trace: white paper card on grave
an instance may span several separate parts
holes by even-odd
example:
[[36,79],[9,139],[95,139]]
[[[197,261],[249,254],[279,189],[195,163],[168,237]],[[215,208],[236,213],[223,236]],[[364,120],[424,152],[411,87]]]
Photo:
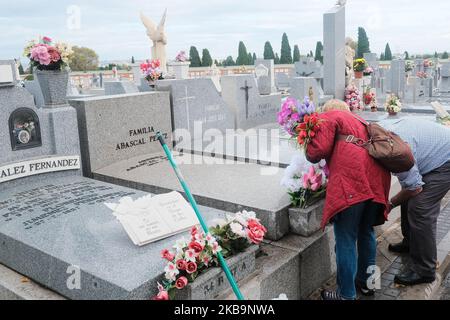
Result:
[[106,203],[104,204],[111,209],[135,245],[142,246],[171,236],[188,230],[199,223],[192,208],[180,194],[174,191],[170,193],[154,196],[147,196],[134,200],[129,197],[122,198],[118,204]]
[[13,69],[12,71],[11,65],[0,65],[0,83],[10,83],[14,82],[13,73]]
[[439,118],[443,118],[450,117],[450,115],[443,107],[439,102],[432,102],[431,104],[436,113]]

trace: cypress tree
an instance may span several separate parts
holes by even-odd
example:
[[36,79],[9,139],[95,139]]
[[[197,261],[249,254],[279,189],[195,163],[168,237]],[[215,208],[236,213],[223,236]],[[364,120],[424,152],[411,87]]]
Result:
[[223,61],[223,66],[233,66],[235,65],[235,61],[233,60],[232,56],[228,56],[224,62]]
[[213,61],[208,49],[203,49],[202,54],[202,66],[205,67],[210,67],[212,65]]
[[195,46],[191,46],[190,51],[190,67],[201,67],[202,64],[201,61],[198,50],[197,49]]
[[392,59],[392,53],[388,42],[386,45],[385,51],[384,58],[386,61],[391,61]]
[[253,58],[252,56],[253,64],[256,62],[257,58],[256,53],[253,53]]
[[238,66],[244,65],[248,65],[248,53],[245,45],[241,40],[239,43],[238,53],[238,57],[236,60],[236,65],[240,65]]
[[281,47],[281,51],[280,64],[292,64],[292,52],[290,44],[286,33],[283,33]]
[[300,55],[299,46],[297,45],[294,46],[293,56],[293,60],[294,64],[295,62],[299,62],[300,60]]
[[280,59],[278,55],[278,53],[275,54],[274,64],[280,64]]
[[323,45],[321,41],[318,41],[316,45],[316,47],[315,56],[314,56],[316,61],[321,61],[319,62],[323,63],[323,58],[322,53],[323,49]]
[[275,56],[272,45],[271,44],[268,40],[265,44],[264,49],[264,59],[270,60],[270,59],[274,60],[275,58]]
[[386,60],[385,57],[385,53],[381,53],[380,56],[380,61],[385,61]]
[[253,56],[249,51],[248,56],[248,65],[252,65],[254,64],[253,57]]
[[366,53],[370,53],[370,45],[369,40],[367,36],[367,34],[364,28],[360,27],[358,29],[358,37],[357,56],[359,58],[363,58],[365,52]]
[[442,55],[442,59],[449,59],[449,55],[447,51],[445,51]]
[[131,61],[132,64],[135,64],[135,60],[134,56],[132,56]]
[[407,51],[404,52],[405,58],[405,60],[410,60],[409,52]]

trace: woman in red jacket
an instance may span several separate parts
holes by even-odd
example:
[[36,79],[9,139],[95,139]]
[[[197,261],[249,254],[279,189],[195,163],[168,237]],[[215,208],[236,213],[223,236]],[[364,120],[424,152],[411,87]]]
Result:
[[384,223],[387,218],[388,199],[390,187],[390,173],[377,163],[364,148],[360,147],[341,139],[340,135],[352,135],[357,138],[368,140],[368,133],[364,124],[360,121],[349,111],[333,110],[320,114],[321,124],[316,135],[308,145],[306,154],[309,162],[316,163],[325,158],[329,166],[330,174],[322,223],[323,228],[331,221],[334,226],[336,245],[337,279],[338,287],[337,292],[327,291],[322,291],[322,300],[356,299],[356,290],[357,286],[364,295],[374,295],[373,286],[367,285],[368,278],[374,271],[373,266],[376,266],[376,239],[373,227]]

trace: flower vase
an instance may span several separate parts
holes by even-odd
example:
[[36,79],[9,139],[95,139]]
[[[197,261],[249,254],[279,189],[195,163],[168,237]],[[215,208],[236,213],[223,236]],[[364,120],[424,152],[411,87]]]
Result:
[[364,74],[362,71],[355,71],[355,79],[362,79]]
[[69,78],[69,74],[67,70],[39,70],[35,70],[35,75],[39,83],[43,96],[44,102],[46,106],[58,105],[62,105],[66,104],[67,100],[67,91]]
[[289,208],[288,212],[291,232],[300,236],[307,237],[320,230],[320,229],[325,201],[326,200],[322,199],[308,206],[307,208],[303,209],[297,207]]
[[396,116],[397,114],[398,113],[390,110],[388,112],[389,116]]

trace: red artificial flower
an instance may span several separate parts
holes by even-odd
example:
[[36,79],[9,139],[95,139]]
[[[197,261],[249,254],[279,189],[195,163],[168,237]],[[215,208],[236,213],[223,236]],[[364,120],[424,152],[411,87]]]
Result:
[[182,276],[178,278],[175,283],[175,287],[180,290],[187,286],[188,282],[188,279],[186,277]]
[[187,266],[187,262],[183,259],[179,259],[178,261],[177,259],[176,266],[178,270],[186,270]]
[[197,264],[194,262],[189,262],[187,265],[186,270],[188,274],[191,274],[196,272],[197,270]]
[[165,249],[161,251],[161,256],[162,258],[167,260],[169,261],[173,261],[175,259],[175,255],[171,253],[168,249]]
[[156,296],[152,298],[152,300],[156,300],[160,301],[169,300],[169,295],[167,291],[163,290],[159,292]]
[[197,255],[203,251],[204,247],[205,246],[203,246],[199,243],[195,241],[193,241],[188,245],[189,249],[194,250]]

